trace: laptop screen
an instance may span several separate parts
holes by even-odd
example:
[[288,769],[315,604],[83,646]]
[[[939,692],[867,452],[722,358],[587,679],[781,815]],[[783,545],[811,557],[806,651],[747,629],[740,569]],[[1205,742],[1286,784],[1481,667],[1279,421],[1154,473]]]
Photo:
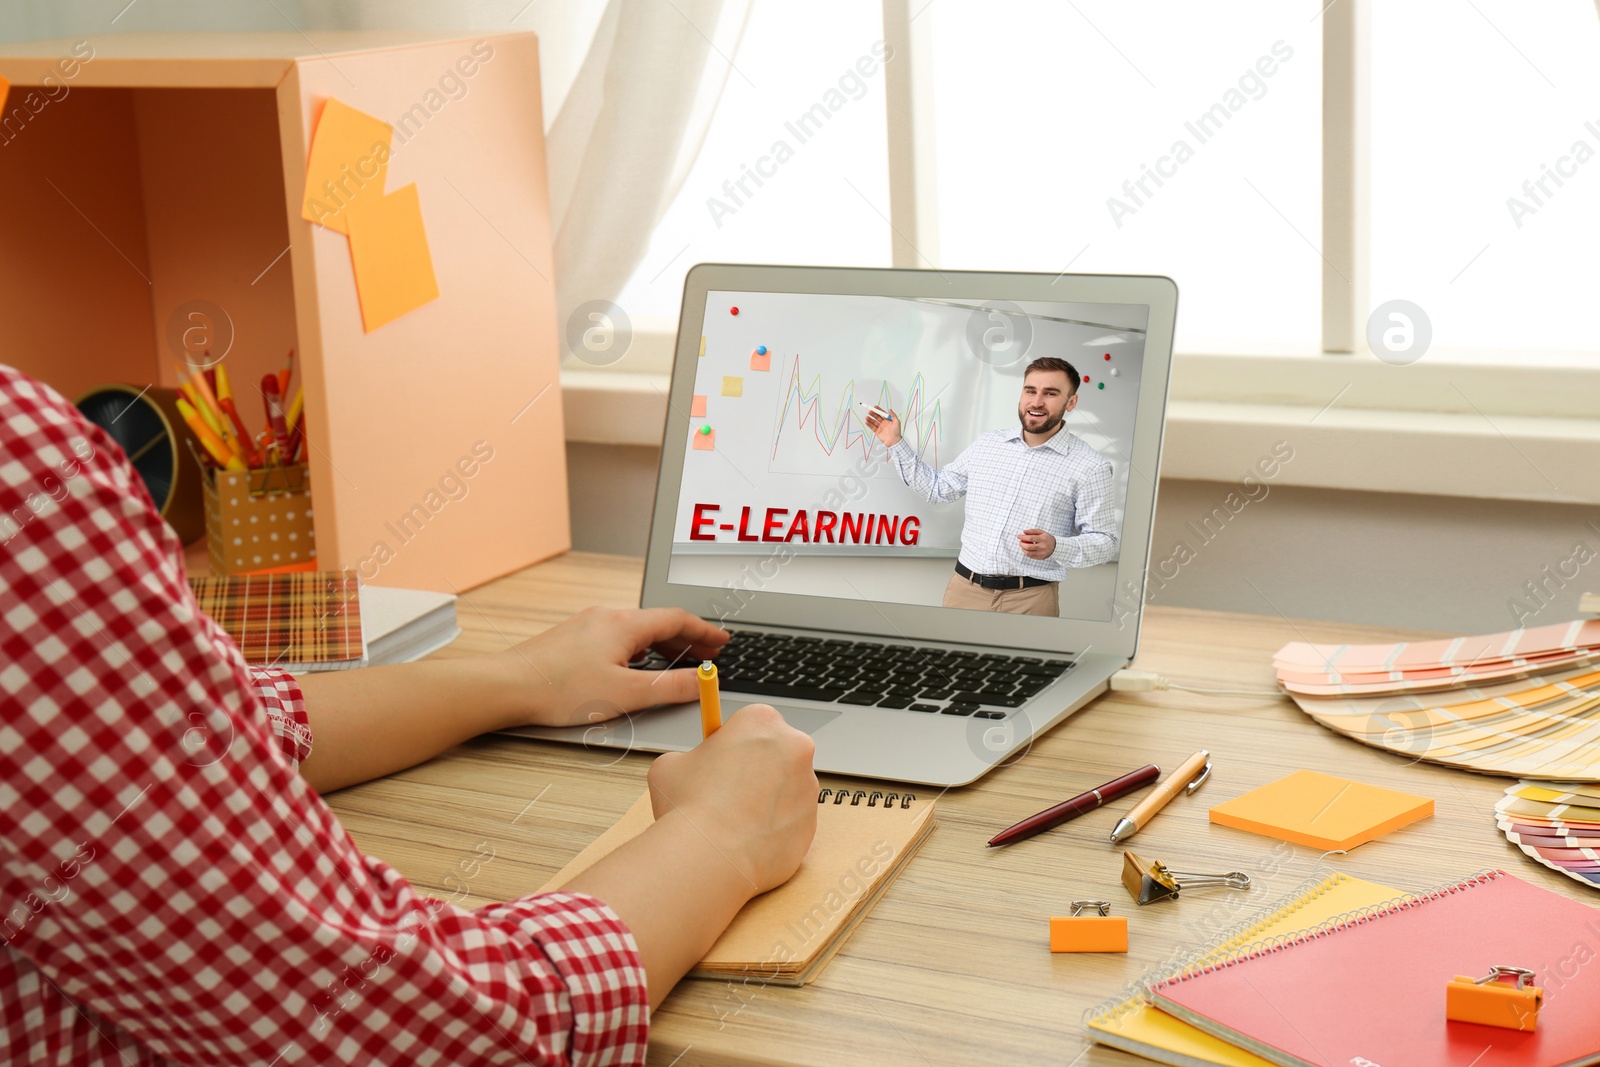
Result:
[[1150,309],[1146,305],[801,293],[713,291],[707,294],[667,576],[669,584],[719,591],[735,615],[741,588],[922,607],[949,612],[1004,612],[1093,621],[1111,619]]

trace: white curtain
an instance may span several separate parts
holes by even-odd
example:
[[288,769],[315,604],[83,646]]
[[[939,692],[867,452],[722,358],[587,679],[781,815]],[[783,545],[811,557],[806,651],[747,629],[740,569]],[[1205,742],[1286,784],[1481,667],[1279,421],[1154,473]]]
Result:
[[724,85],[753,0],[253,0],[224,4],[203,0],[29,0],[0,7],[0,41],[61,37],[93,38],[118,32],[347,30],[354,29],[533,30],[540,38],[542,92],[548,151],[559,326],[575,306],[591,299],[614,300],[640,263],[655,225],[679,189],[697,155]]

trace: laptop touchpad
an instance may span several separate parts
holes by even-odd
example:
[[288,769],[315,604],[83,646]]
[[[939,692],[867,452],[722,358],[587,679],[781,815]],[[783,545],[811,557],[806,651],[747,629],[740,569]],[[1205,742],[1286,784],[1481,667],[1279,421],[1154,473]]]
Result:
[[842,712],[829,710],[773,704],[788,724],[808,734],[813,734],[819,729],[838,717]]

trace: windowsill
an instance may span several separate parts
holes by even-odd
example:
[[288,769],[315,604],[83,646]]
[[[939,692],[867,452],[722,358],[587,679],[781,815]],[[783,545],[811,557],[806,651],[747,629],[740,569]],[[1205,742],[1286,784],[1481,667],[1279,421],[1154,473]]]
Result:
[[[1295,460],[1282,466],[1274,484],[1313,487],[1600,505],[1600,366],[1564,365],[1560,359],[1511,365],[1432,354],[1409,367],[1393,367],[1366,356],[1295,356],[1180,354],[1175,358],[1162,469],[1164,477],[1237,482],[1280,440],[1295,448]],[[636,338],[630,367],[563,369],[562,380],[568,441],[659,447],[665,419],[672,339]]]

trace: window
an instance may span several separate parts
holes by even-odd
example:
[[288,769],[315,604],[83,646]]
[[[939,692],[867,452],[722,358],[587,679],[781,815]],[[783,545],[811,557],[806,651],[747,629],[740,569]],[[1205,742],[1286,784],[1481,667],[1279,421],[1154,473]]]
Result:
[[617,301],[641,328],[671,331],[676,323],[685,272],[697,261],[889,266],[890,242],[882,19],[878,6],[853,0],[824,0],[799,6],[757,1],[732,62],[734,66],[701,152],[679,192],[655,230],[647,253]]
[[931,15],[940,261],[946,267],[1171,275],[1181,286],[1177,347],[1187,351],[1217,347],[1312,351],[1318,347],[1320,304],[1320,32],[1299,7],[1265,0],[1231,3],[1224,18],[1215,7],[1172,0],[1131,5],[1104,0],[1031,0],[999,6],[976,0],[940,0]]
[[1600,232],[1600,25],[1590,3],[1521,4],[1508,0],[1414,0],[1372,6],[1372,302],[1406,298],[1424,309],[1431,319],[1434,346],[1477,350],[1497,358],[1539,350],[1582,350],[1589,365],[1600,365],[1600,329],[1592,309],[1600,284],[1600,259],[1593,254],[1593,236]]

